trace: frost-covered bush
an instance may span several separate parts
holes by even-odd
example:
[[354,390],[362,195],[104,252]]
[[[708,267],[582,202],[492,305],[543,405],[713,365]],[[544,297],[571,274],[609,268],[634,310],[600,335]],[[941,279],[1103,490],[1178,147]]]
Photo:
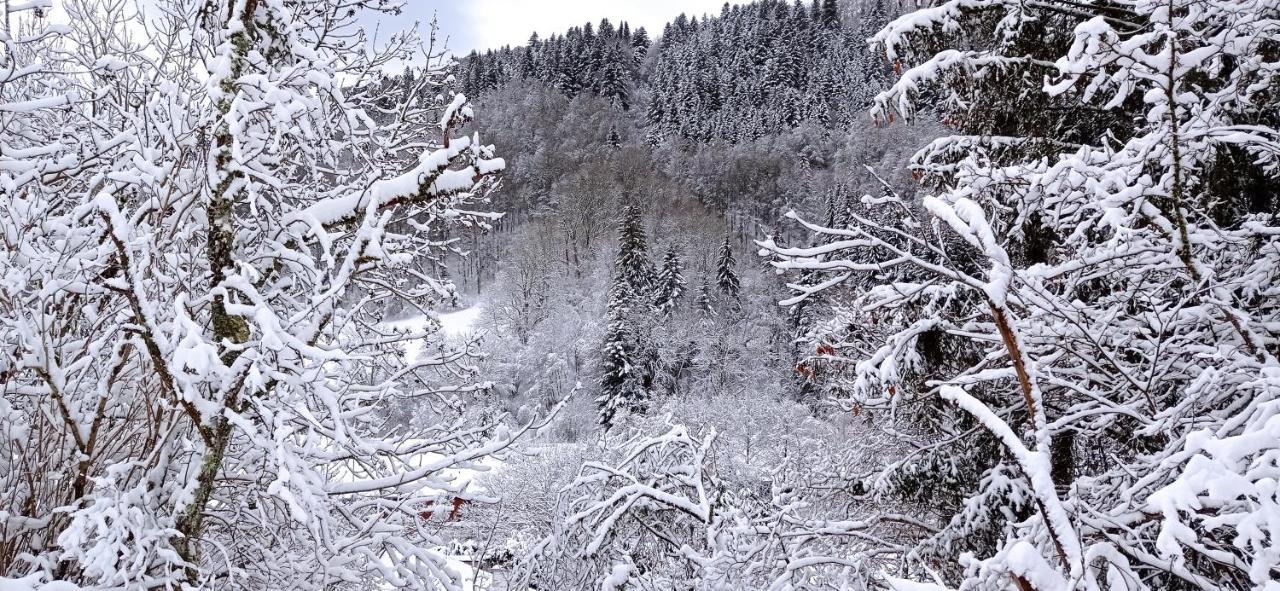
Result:
[[883,438],[862,421],[823,420],[801,404],[754,394],[674,397],[632,428],[611,437],[560,494],[551,534],[522,559],[521,581],[552,589],[590,589],[610,580],[640,589],[805,589],[858,588],[867,575],[885,567],[883,545],[925,525],[908,515],[873,515],[858,482],[877,467]]
[[[373,52],[354,25],[359,11],[378,2],[157,1],[145,3],[145,15],[118,1],[71,0],[52,13],[48,2],[8,3],[0,43],[0,458],[0,571],[34,588],[140,589],[169,588],[266,589],[435,588],[455,580],[421,516],[422,506],[443,496],[470,497],[450,475],[506,446],[514,435],[495,425],[464,422],[460,401],[488,387],[473,378],[474,343],[451,347],[430,327],[405,333],[382,323],[387,301],[401,299],[420,307],[453,297],[449,282],[422,272],[418,263],[446,248],[431,233],[448,224],[478,224],[489,218],[475,213],[504,164],[477,136],[456,133],[473,113],[464,96],[444,93],[444,65],[431,47],[411,88],[388,87],[381,69],[408,60],[425,47],[415,33],[395,35]],[[413,420],[391,420],[392,407],[413,408]],[[407,344],[422,352],[405,358]]]
[[[901,483],[923,479],[964,495],[949,505],[917,498],[917,505],[942,511],[935,534],[920,538],[903,557],[903,573],[943,588],[1036,590],[1273,589],[1277,575],[1275,471],[1280,454],[1275,436],[1280,262],[1276,223],[1280,162],[1276,83],[1280,82],[1280,13],[1274,3],[1248,0],[1047,4],[976,0],[953,0],[900,17],[873,40],[902,73],[898,82],[876,100],[880,121],[937,114],[953,131],[915,154],[910,169],[925,187],[917,197],[890,190],[852,204],[840,224],[801,222],[816,237],[811,247],[790,248],[772,239],[761,243],[780,268],[802,272],[793,302],[830,296],[844,304],[831,346],[846,407],[874,412],[915,449],[883,472],[880,491],[902,493]],[[919,472],[920,459],[945,470]]]

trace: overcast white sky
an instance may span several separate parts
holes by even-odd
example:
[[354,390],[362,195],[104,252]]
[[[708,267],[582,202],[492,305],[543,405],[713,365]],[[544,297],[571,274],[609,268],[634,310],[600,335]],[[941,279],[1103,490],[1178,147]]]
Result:
[[662,25],[683,12],[691,15],[718,14],[725,0],[410,0],[406,0],[406,11],[401,17],[379,19],[384,30],[389,27],[398,29],[408,27],[415,19],[428,24],[434,12],[438,14],[442,32],[450,37],[449,45],[455,54],[464,55],[474,48],[480,50],[524,43],[535,30],[543,37],[586,22],[598,23],[603,18],[607,18],[616,25],[625,19],[634,29],[644,25],[655,38],[661,31]]

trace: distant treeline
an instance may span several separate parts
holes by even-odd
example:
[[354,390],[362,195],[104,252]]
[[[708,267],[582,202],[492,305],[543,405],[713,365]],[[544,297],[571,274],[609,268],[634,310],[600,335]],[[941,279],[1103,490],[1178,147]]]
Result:
[[466,95],[479,98],[513,79],[540,79],[571,97],[587,91],[604,96],[620,109],[643,108],[646,131],[653,142],[677,137],[698,141],[746,142],[812,121],[826,127],[841,127],[865,114],[872,98],[889,77],[888,64],[866,51],[866,39],[887,22],[889,12],[879,0],[848,7],[839,6],[835,0],[816,0],[810,4],[768,0],[743,6],[725,5],[718,16],[690,17],[682,14],[664,27],[661,37],[652,42],[645,29],[603,20],[598,25],[586,24],[543,40],[535,34],[526,45],[472,54],[463,60],[459,82]]

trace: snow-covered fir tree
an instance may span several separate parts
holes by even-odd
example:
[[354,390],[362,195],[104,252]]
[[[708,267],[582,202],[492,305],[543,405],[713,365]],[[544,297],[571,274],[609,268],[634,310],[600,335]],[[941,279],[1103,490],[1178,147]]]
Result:
[[543,39],[533,35],[524,47],[504,47],[496,50],[474,51],[464,58],[464,75],[460,80],[463,92],[475,97],[481,97],[516,79],[540,80],[570,96],[588,91],[608,97],[614,106],[626,111],[631,105],[631,85],[639,76],[650,41],[644,29],[640,28],[633,33],[628,23],[623,22],[616,28],[606,17],[597,26],[589,23]]
[[649,255],[647,235],[642,211],[637,205],[627,205],[624,209],[618,228],[619,235],[616,268],[620,278],[627,283],[638,298],[644,299],[650,297],[656,286],[657,278],[653,262]]
[[609,100],[613,105],[625,111],[629,109],[631,105],[627,78],[625,70],[625,59],[624,54],[619,45],[614,44],[609,46],[603,57],[604,61],[601,71],[598,89],[598,93]]
[[730,237],[726,237],[719,249],[716,262],[717,284],[719,291],[730,299],[737,300],[740,294],[741,284],[738,274],[737,262],[734,256]]
[[683,274],[683,265],[676,247],[672,245],[667,250],[664,256],[661,268],[656,280],[655,295],[655,309],[661,314],[669,314],[677,307],[685,291],[686,284]]
[[652,95],[647,110],[648,134],[657,141],[674,136],[697,140],[722,140],[734,142],[759,138],[812,121],[838,128],[863,118],[878,87],[887,81],[883,61],[864,58],[866,38],[886,22],[884,12],[860,8],[847,26],[840,16],[840,7],[832,0],[812,8],[779,0],[769,0],[742,5],[726,5],[717,17],[676,19],[664,31],[651,77]]
[[601,350],[602,355],[600,392],[596,400],[600,423],[606,427],[612,426],[618,415],[642,410],[649,396],[649,392],[644,384],[643,367],[639,362],[641,353],[638,349],[639,330],[635,325],[636,307],[647,307],[620,271],[615,277],[607,305],[606,328]]
[[836,0],[825,0],[811,7],[782,0],[767,0],[741,5],[726,5],[719,15],[704,17],[680,15],[663,30],[650,73],[642,69],[652,45],[643,27],[632,33],[626,23],[616,29],[605,19],[596,30],[589,23],[543,41],[530,40],[526,47],[469,54],[462,91],[479,97],[518,77],[543,80],[571,97],[587,89],[610,98],[614,105],[625,110],[633,104],[631,86],[645,80],[650,92],[646,109],[647,134],[655,141],[674,136],[689,139],[739,141],[755,139],[812,121],[838,129],[864,117],[873,97],[888,80],[886,62],[865,52],[866,39],[887,22],[887,12],[878,1],[857,5],[845,19]]
[[[1272,0],[1011,1],[758,0],[670,18],[658,36],[616,18],[604,2],[574,7],[568,26],[450,60],[436,39],[490,39],[461,30],[382,33],[431,10],[418,2],[257,0],[41,0],[0,3],[0,583],[2,591],[116,591],[222,589],[981,591],[1277,591],[1280,280],[1280,10]],[[533,10],[561,19],[569,11],[555,3],[485,13],[495,32]],[[762,264],[736,258],[759,247]]]
[[700,312],[706,315],[715,315],[714,300],[709,279],[704,275],[695,300],[695,305]]

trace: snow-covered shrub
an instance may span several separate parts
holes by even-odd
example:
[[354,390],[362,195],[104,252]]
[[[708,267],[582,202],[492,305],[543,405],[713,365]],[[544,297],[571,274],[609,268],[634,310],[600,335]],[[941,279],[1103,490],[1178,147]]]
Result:
[[[454,582],[434,533],[422,525],[421,507],[442,495],[467,496],[450,474],[508,445],[514,434],[495,425],[462,422],[458,400],[487,388],[473,377],[474,345],[448,346],[431,327],[405,334],[381,323],[386,301],[400,298],[420,307],[452,296],[449,282],[421,272],[416,263],[447,248],[430,233],[446,224],[471,220],[505,163],[475,136],[458,134],[473,113],[464,96],[443,93],[446,72],[437,49],[427,48],[427,66],[409,90],[381,85],[381,70],[424,49],[416,33],[395,35],[373,52],[354,23],[367,2],[148,1],[145,16],[114,0],[70,0],[59,18],[46,2],[8,3],[0,53],[0,486],[0,571],[36,588],[141,589],[188,587],[227,589],[433,588]],[[390,420],[391,406],[413,408],[414,421]],[[412,340],[424,354],[405,360],[403,347]]]
[[601,457],[584,463],[577,476],[560,494],[553,532],[522,559],[521,581],[556,589],[591,589],[614,577],[638,589],[806,589],[859,588],[867,573],[886,567],[883,545],[924,524],[906,515],[872,515],[867,506],[853,514],[848,509],[865,493],[854,484],[877,466],[880,437],[861,421],[828,421],[814,417],[805,405],[745,393],[739,396],[688,396],[671,399],[657,411],[664,415],[640,421],[634,428],[607,441]]
[[[794,302],[840,292],[848,307],[831,349],[845,366],[846,406],[875,412],[920,450],[973,458],[973,450],[997,448],[933,479],[963,494],[905,556],[904,569],[911,577],[968,590],[1274,589],[1277,567],[1274,473],[1280,453],[1275,435],[1280,262],[1276,221],[1280,160],[1276,83],[1280,80],[1280,9],[1272,2],[1246,0],[1049,4],[953,0],[902,16],[873,39],[902,72],[898,83],[877,98],[880,121],[921,116],[917,106],[928,103],[954,132],[933,142],[914,156],[911,170],[926,187],[919,198],[889,190],[852,207],[844,225],[801,223],[819,239],[805,249],[761,242],[780,268],[803,272]],[[896,478],[914,462],[896,462],[877,481]]]

